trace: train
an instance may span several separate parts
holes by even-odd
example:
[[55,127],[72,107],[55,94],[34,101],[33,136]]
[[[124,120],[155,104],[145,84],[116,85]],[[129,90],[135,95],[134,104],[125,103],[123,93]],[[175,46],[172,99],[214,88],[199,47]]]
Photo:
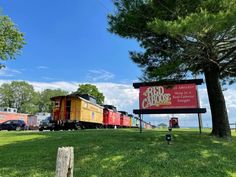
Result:
[[169,127],[172,128],[180,128],[178,118],[176,117],[172,117],[169,121]]
[[[139,118],[132,115],[124,111],[118,111],[114,105],[101,105],[97,104],[96,100],[93,96],[86,94],[68,94],[70,95],[52,97],[51,100],[53,104],[52,115],[52,119],[50,123],[50,127],[46,127],[44,129],[55,130],[72,130],[98,128],[137,128],[140,126],[140,122]],[[152,128],[151,124],[143,121],[141,123],[142,128]],[[44,127],[40,127],[41,132],[44,128]]]

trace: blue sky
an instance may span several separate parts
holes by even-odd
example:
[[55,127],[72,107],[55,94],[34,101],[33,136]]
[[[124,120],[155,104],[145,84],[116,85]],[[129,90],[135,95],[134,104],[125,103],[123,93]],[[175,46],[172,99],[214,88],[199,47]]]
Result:
[[[138,43],[133,40],[122,39],[118,36],[112,34],[107,31],[107,14],[114,9],[110,0],[103,1],[93,0],[80,1],[76,0],[67,1],[63,0],[46,0],[34,1],[30,0],[16,1],[3,0],[0,5],[3,9],[4,14],[8,15],[18,26],[20,30],[24,33],[27,44],[23,50],[21,56],[17,56],[16,62],[7,62],[7,66],[23,72],[11,79],[21,79],[35,81],[50,81],[69,80],[85,82],[96,80],[93,76],[97,76],[98,81],[108,80],[114,82],[128,82],[136,79],[140,75],[140,71],[137,67],[129,58],[128,51],[138,48]],[[106,75],[99,77],[98,74]]]
[[[106,98],[105,102],[117,106],[119,110],[125,110],[131,113],[133,109],[138,108],[138,90],[133,89],[132,82],[137,81],[141,73],[140,69],[129,59],[128,51],[137,50],[141,50],[136,40],[124,39],[107,31],[107,14],[115,11],[111,0],[24,0],[19,1],[7,0],[1,0],[0,5],[4,14],[9,16],[13,21],[25,35],[25,39],[27,43],[23,49],[21,55],[17,57],[15,61],[8,61],[4,64],[8,67],[0,71],[0,84],[16,80],[23,80],[27,81],[34,86],[36,90],[42,90],[46,88],[50,88],[54,89],[59,88],[70,91],[77,90],[78,84],[89,83],[95,84],[104,94]],[[236,122],[236,90],[234,85],[226,91],[225,95],[229,113],[230,122]],[[203,84],[199,89],[202,106],[207,108],[207,114],[203,114],[203,123],[205,127],[211,126],[210,110],[205,87]],[[180,119],[180,126],[197,126],[197,115],[179,115]],[[144,116],[144,119],[156,124],[163,122],[168,124],[168,119],[173,115],[154,115],[150,116]]]

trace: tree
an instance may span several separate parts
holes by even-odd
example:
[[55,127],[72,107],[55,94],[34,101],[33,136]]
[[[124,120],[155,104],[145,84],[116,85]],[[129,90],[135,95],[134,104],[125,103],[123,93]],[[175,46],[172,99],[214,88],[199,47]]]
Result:
[[51,112],[52,110],[52,101],[49,99],[52,97],[59,96],[63,96],[68,94],[69,93],[60,89],[53,90],[51,89],[47,89],[45,90],[40,93],[39,94],[39,102],[38,104],[39,108],[39,112]]
[[104,102],[105,97],[104,97],[103,93],[101,93],[95,85],[89,84],[81,84],[83,85],[79,85],[79,87],[75,93],[80,94],[88,94],[96,98],[97,103],[99,104],[103,104]]
[[[0,15],[0,60],[3,60],[14,59],[16,54],[19,54],[25,43],[24,40],[23,35],[24,34],[20,32],[16,26],[11,20],[9,17]],[[4,66],[4,65],[0,63],[0,68]]]
[[109,30],[114,33],[126,38],[132,38],[136,39],[144,50],[143,52],[130,52],[131,59],[143,69],[144,73],[142,79],[146,81],[155,81],[161,79],[182,79],[188,77],[191,73],[194,75],[204,74],[208,93],[212,116],[213,129],[212,130],[212,135],[223,137],[230,137],[231,135],[225,101],[222,91],[221,84],[231,84],[235,82],[236,70],[236,20],[236,5],[234,0],[221,0],[217,1],[211,0],[201,0],[197,1],[187,0],[113,0],[117,9],[114,15],[108,15],[109,26]]
[[12,82],[8,84],[9,83],[2,84],[2,86],[0,88],[0,95],[1,99],[0,104],[1,107],[8,107],[17,108],[18,110],[18,112],[25,113],[34,113],[38,111],[38,107],[37,104],[38,100],[38,96],[36,92],[34,90],[33,86],[23,81],[12,81]]

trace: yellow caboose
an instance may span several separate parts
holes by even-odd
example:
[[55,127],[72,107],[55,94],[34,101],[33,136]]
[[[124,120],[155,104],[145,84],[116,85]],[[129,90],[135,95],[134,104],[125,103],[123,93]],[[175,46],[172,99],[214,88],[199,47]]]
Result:
[[70,94],[72,95],[63,96],[59,96],[51,98],[53,105],[52,118],[53,122],[55,125],[55,129],[68,129],[89,128],[94,128],[101,127],[103,123],[103,107],[97,104],[96,103],[96,99],[93,97],[89,95],[85,94],[81,95],[77,94]]

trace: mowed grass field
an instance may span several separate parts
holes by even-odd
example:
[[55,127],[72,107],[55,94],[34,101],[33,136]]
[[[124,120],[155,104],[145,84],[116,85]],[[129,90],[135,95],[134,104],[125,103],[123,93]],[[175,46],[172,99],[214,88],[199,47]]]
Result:
[[118,176],[123,177],[144,177],[155,176],[172,177],[176,176],[185,177],[206,177],[210,176],[215,177],[236,176],[236,133],[232,131],[233,135],[232,140],[222,140],[209,136],[209,131],[205,130],[201,136],[196,129],[185,129],[173,130],[173,140],[169,146],[165,141],[165,135],[168,130],[145,130],[141,135],[137,129],[121,129],[119,130],[90,130],[70,131],[48,132],[12,132],[0,131],[0,176],[3,177],[13,176],[18,177],[53,177],[55,173],[56,156],[58,147],[67,146],[73,146],[75,154],[75,163],[74,176],[83,177],[114,177]]

